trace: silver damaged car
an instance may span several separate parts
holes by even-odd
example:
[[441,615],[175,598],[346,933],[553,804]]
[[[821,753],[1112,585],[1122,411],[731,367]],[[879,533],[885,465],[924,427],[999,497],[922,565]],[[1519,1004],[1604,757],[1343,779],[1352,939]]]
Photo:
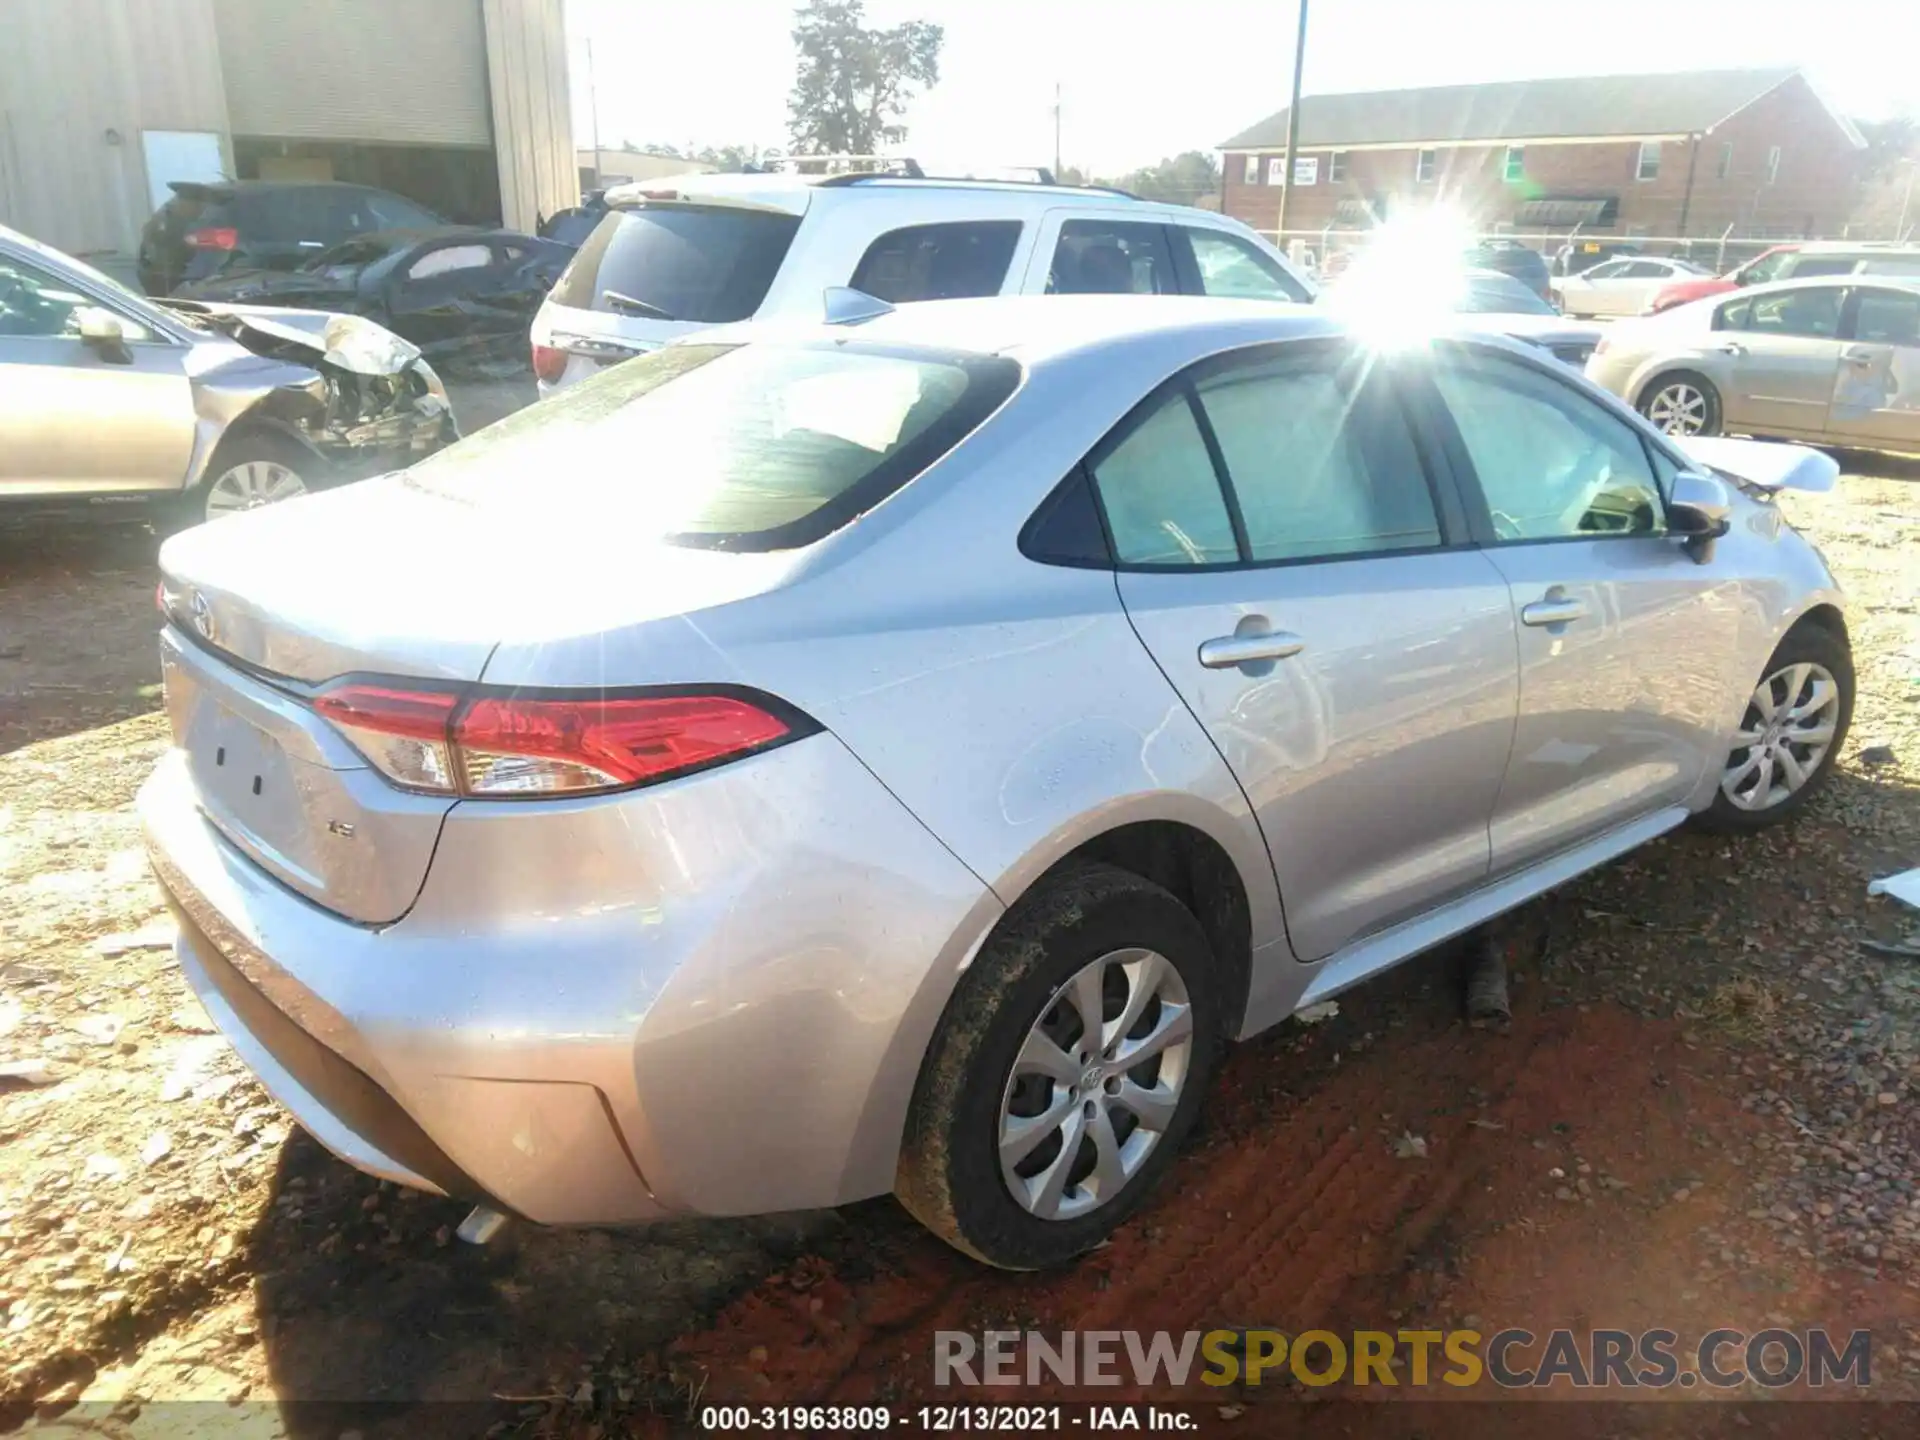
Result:
[[458,438],[447,392],[416,346],[363,317],[315,311],[146,299],[84,263],[0,225],[0,514],[74,509],[136,510],[172,530],[402,466]]
[[616,1223],[829,1206],[891,1191],[941,1237],[996,1266],[1044,1267],[1096,1245],[1153,1191],[1193,1123],[1223,1048],[1693,819],[1735,833],[1789,817],[1829,775],[1854,701],[1846,621],[1830,574],[1774,504],[1781,485],[1830,486],[1833,462],[1797,447],[1672,440],[1535,346],[1464,331],[1388,348],[1310,308],[1158,297],[999,298],[887,308],[840,296],[835,323],[717,329],[606,372],[401,473],[186,532],[162,548],[166,701],[175,742],[139,799],[154,864],[180,919],[179,964],[239,1053],[320,1142],[373,1175],[475,1201],[473,1222]]

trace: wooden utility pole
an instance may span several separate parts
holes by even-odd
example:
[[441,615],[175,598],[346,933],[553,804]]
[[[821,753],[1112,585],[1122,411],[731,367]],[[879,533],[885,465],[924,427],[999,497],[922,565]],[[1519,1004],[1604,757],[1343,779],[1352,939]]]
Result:
[[1308,23],[1308,0],[1298,0],[1298,27],[1291,99],[1288,115],[1288,129],[1284,164],[1283,185],[1278,221],[1281,247],[1284,251],[1288,203],[1294,184],[1294,170],[1297,145],[1305,43]]

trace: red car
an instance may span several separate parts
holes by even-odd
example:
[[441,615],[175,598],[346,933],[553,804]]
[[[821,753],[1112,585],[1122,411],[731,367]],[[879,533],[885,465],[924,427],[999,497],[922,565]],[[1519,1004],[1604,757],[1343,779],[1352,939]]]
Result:
[[1798,251],[1799,245],[1781,245],[1772,247],[1724,276],[1704,277],[1678,281],[1656,292],[1649,303],[1648,313],[1657,313],[1678,305],[1772,279],[1786,256]]

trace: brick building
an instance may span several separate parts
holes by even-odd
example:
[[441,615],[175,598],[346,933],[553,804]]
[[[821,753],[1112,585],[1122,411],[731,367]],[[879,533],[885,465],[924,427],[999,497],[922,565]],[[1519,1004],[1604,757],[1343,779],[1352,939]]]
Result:
[[[1302,98],[1294,192],[1287,206],[1291,232],[1363,227],[1407,205],[1451,204],[1483,231],[1562,232],[1578,225],[1582,234],[1717,237],[1731,225],[1737,235],[1838,236],[1853,201],[1864,141],[1852,123],[1827,105],[1797,69],[1767,69],[1539,80]],[[1224,211],[1262,231],[1277,227],[1289,113],[1283,110],[1224,143]]]

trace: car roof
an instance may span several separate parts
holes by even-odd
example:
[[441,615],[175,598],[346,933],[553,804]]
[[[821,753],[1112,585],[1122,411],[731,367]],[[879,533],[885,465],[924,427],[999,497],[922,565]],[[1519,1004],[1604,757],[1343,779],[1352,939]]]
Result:
[[695,172],[624,183],[605,190],[606,203],[613,209],[628,208],[669,195],[682,200],[726,203],[803,214],[823,195],[832,195],[835,203],[858,203],[857,196],[867,199],[959,193],[1022,197],[1041,209],[1064,200],[1098,201],[1145,206],[1158,204],[1110,187],[1064,185],[1029,181],[881,174],[806,175],[790,173],[732,173]]
[[1853,288],[1884,288],[1909,292],[1920,289],[1920,275],[1874,274],[1837,274],[1794,278],[1751,285],[1725,295],[1710,297],[1715,299],[1728,298],[1735,294],[1742,297],[1800,290],[1840,287]]
[[1188,339],[1204,345],[1217,338],[1220,348],[1343,333],[1345,328],[1321,308],[1268,301],[1145,295],[1016,295],[920,302],[901,306],[856,325],[794,319],[747,322],[701,331],[683,343],[735,344],[776,337],[784,341],[847,341],[1017,357],[1025,363],[1044,363],[1063,356],[1151,339]]
[[1920,254],[1920,246],[1894,241],[1813,241],[1801,243],[1795,247],[1800,253],[1817,255],[1856,254],[1865,259],[1892,254],[1900,255]]

